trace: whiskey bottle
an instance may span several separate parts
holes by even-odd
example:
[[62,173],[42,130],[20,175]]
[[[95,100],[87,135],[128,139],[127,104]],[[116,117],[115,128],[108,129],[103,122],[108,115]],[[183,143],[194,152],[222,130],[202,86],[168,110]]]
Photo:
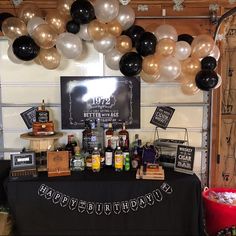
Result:
[[82,133],[82,148],[85,153],[89,152],[89,145],[91,141],[91,136],[92,134],[90,122],[87,119],[85,122],[85,128]]
[[46,110],[44,101],[43,99],[40,108],[39,106],[36,112],[36,122],[39,122],[44,123],[49,122],[49,112],[50,111]]
[[111,139],[113,135],[113,129],[112,124],[110,121],[108,124],[108,128],[105,132],[105,147],[109,146],[108,145],[108,140],[112,140]]
[[73,155],[74,157],[75,152],[74,147],[72,143],[72,135],[68,135],[68,138],[66,146],[65,145],[65,150],[69,152],[70,159]]
[[119,132],[118,134],[119,136],[119,140],[122,140],[123,141],[123,145],[122,145],[123,147],[125,142],[126,142],[129,148],[129,133],[126,129],[125,121],[124,123],[123,121],[122,128]]

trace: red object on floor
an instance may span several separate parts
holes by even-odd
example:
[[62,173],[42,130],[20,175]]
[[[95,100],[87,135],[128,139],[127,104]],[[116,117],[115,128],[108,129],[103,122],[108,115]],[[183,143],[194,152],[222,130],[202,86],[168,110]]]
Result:
[[232,192],[236,193],[236,189],[232,188],[210,188],[208,189],[203,191],[202,194],[205,211],[206,226],[206,230],[209,235],[211,236],[216,235],[218,231],[227,227],[235,226],[236,224],[236,206],[232,206],[228,204],[220,203],[210,199],[209,198],[208,196],[211,191],[213,191],[217,193],[222,192]]

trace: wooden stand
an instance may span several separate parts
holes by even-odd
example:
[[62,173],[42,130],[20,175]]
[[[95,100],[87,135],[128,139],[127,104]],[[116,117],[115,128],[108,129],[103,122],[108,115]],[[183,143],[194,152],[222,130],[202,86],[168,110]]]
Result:
[[20,135],[21,138],[23,139],[30,140],[30,148],[32,151],[39,152],[45,151],[54,150],[55,140],[56,140],[63,136],[63,133],[59,132],[56,133],[52,135],[46,136],[35,136],[30,133],[25,133]]
[[164,169],[160,165],[158,171],[152,172],[145,172],[144,174],[143,170],[143,166],[141,166],[140,169],[137,170],[136,175],[136,179],[140,179],[153,180],[164,180]]

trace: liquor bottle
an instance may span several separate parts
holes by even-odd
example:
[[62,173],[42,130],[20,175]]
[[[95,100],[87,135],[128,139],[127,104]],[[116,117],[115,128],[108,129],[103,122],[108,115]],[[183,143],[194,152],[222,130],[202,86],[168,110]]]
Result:
[[101,162],[100,153],[98,149],[98,147],[94,147],[94,149],[92,153],[92,171],[95,172],[99,172],[101,168]]
[[134,151],[132,156],[131,165],[132,165],[132,169],[138,169],[141,163],[141,158],[139,154],[138,153],[138,147],[136,147],[138,146],[134,147]]
[[109,146],[108,145],[108,140],[112,140],[111,139],[113,135],[113,129],[112,124],[110,121],[108,124],[108,128],[105,132],[105,147]]
[[44,123],[49,122],[49,112],[50,111],[46,110],[44,100],[42,100],[41,106],[37,108],[39,109],[36,110],[36,122],[39,122]]
[[90,139],[88,141],[88,149],[89,153],[93,154],[92,153],[95,147],[99,148],[98,147],[98,136],[97,138],[98,134],[96,128],[95,121],[90,121],[91,131]]
[[232,226],[231,228],[232,236],[236,236],[236,226]]
[[125,166],[125,159],[128,154],[130,157],[130,152],[128,144],[128,140],[126,139],[123,148],[122,146],[122,150],[124,158],[124,163],[123,163]]
[[73,155],[74,156],[75,153],[73,144],[72,143],[72,136],[70,135],[68,135],[68,139],[67,143],[65,147],[65,150],[69,152],[70,159]]
[[111,138],[111,146],[113,150],[116,150],[119,145],[119,139],[118,132],[115,130],[113,130],[113,134]]
[[121,146],[124,146],[124,144],[126,141],[127,139],[127,144],[129,148],[129,133],[126,129],[125,122],[123,122],[122,127],[123,128],[119,131],[118,136],[119,134],[119,139],[123,141],[123,145]]
[[108,141],[108,145],[105,150],[105,166],[108,167],[112,167],[113,163],[113,150],[111,146],[111,141],[110,138]]
[[130,156],[128,153],[125,157],[125,171],[129,171],[130,169]]
[[104,131],[102,125],[101,127],[101,123],[100,118],[97,118],[96,121],[96,127],[95,129],[97,140],[98,143],[97,143],[99,151],[101,152],[99,153],[102,153],[104,149]]
[[122,151],[120,147],[118,146],[116,150],[115,149],[114,160],[115,171],[119,172],[123,170],[123,163],[124,159]]
[[78,146],[76,146],[75,149],[75,155],[72,157],[71,162],[71,170],[74,171],[83,171],[85,168],[85,161],[84,157],[80,151],[80,147]]
[[71,134],[71,141],[73,148],[74,146],[74,151],[76,146],[77,146],[77,142],[75,138],[74,134]]
[[85,153],[89,151],[89,144],[91,140],[91,134],[92,136],[91,130],[91,126],[89,121],[87,119],[85,122],[85,128],[82,132],[82,148]]

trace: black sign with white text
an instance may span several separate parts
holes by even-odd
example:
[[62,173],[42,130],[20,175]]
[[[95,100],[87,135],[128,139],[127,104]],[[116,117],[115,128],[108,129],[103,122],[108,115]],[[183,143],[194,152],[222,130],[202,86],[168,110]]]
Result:
[[33,107],[21,113],[20,114],[26,125],[28,129],[32,128],[33,122],[37,121],[36,120],[36,113],[37,107]]
[[102,123],[107,123],[112,122],[114,126],[119,125],[126,121],[127,128],[140,128],[140,77],[111,76],[107,77],[77,77],[61,76],[61,107],[62,129],[83,129],[85,120],[93,120],[99,118]]
[[182,145],[178,145],[177,148],[177,153],[175,161],[175,165],[174,167],[175,171],[181,172],[189,174],[193,174],[194,160],[195,151],[195,147],[186,146]]
[[175,110],[174,108],[165,106],[158,106],[155,111],[150,122],[152,124],[156,125],[156,126],[161,128],[166,129],[172,117]]

